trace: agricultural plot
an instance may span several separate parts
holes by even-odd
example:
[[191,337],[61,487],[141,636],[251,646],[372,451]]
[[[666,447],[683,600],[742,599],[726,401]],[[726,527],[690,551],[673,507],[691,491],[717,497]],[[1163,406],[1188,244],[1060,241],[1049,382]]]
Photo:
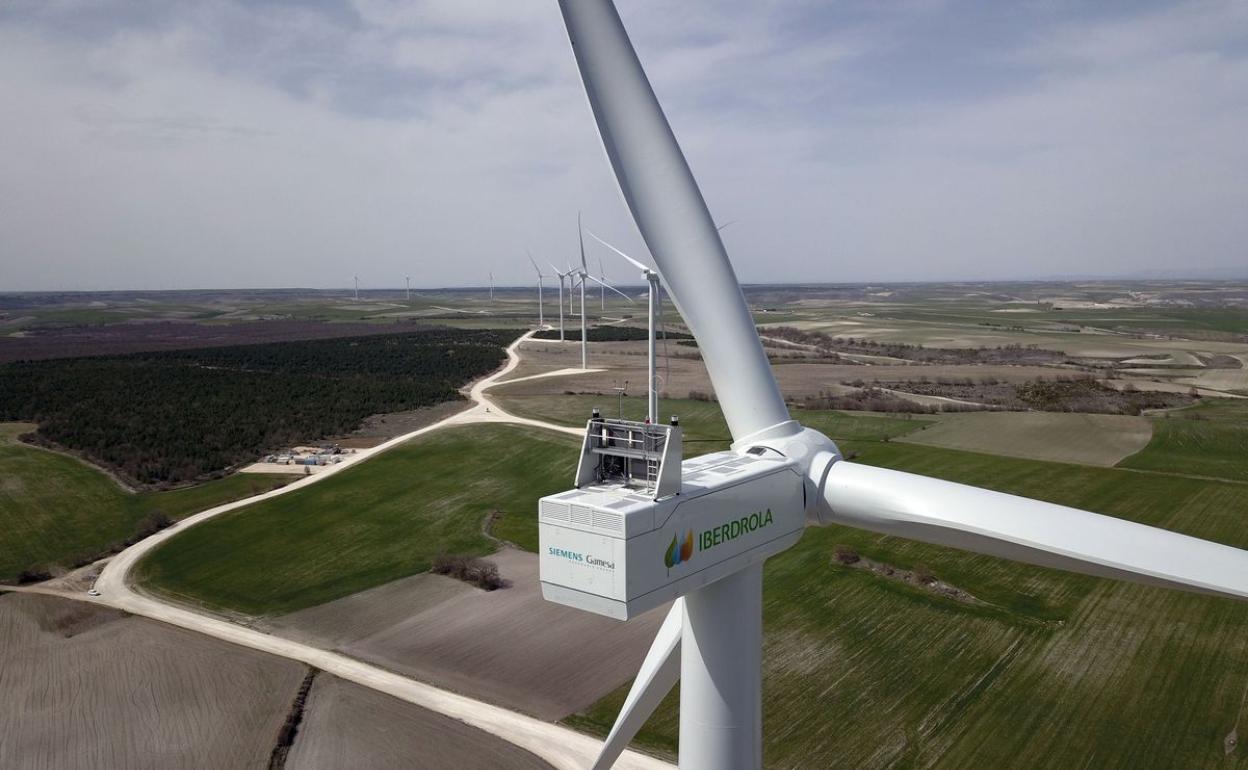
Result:
[[565,486],[574,470],[577,443],[570,437],[507,426],[484,425],[444,430],[421,437],[309,487],[222,515],[175,536],[139,563],[137,575],[146,586],[169,596],[212,608],[254,615],[280,614],[306,608],[429,569],[433,557],[441,553],[485,554],[496,547],[482,532],[483,519],[492,512],[502,512],[493,533],[529,548],[536,548],[535,499]]
[[[625,419],[644,420],[647,404],[645,399],[633,396],[620,399],[613,395],[510,395],[511,390],[500,387],[492,391],[494,399],[511,414],[582,428],[595,407],[599,407],[605,417],[618,417],[622,411]],[[928,425],[933,418],[904,415],[891,416],[875,414],[803,409],[794,411],[796,419],[823,432],[838,442],[869,441],[882,441],[909,434]],[[731,443],[731,437],[716,402],[684,399],[665,399],[660,402],[660,422],[678,415],[683,430],[686,456],[724,449]]]
[[667,608],[661,608],[626,624],[545,601],[540,592],[536,554],[505,548],[488,557],[512,585],[487,593],[446,577],[426,573],[405,578],[344,598],[264,622],[264,627],[318,646],[334,649],[434,684],[544,719],[556,720],[589,706],[628,680],[640,664]]
[[320,674],[314,682],[299,731],[285,765],[288,770],[383,770],[400,767],[416,770],[443,770],[447,768],[496,768],[500,770],[542,770],[550,767],[547,763],[505,741],[449,718],[326,674]]
[[[1248,608],[1240,603],[1075,576],[843,528],[809,530],[798,546],[768,562],[765,587],[764,728],[766,767],[948,768],[987,767],[1223,768],[1244,766],[1248,756],[1234,739],[1248,728],[1243,695],[1248,669]],[[895,443],[871,445],[863,461],[1093,509],[1242,547],[1248,546],[1248,486],[989,456]],[[876,562],[929,574],[962,592],[952,597],[833,559],[838,546]],[[676,697],[669,696],[641,734],[641,743],[661,752],[674,749],[677,731]],[[626,689],[567,722],[601,734],[609,727]]]
[[941,415],[938,421],[906,435],[899,440],[913,443],[999,455],[1057,462],[1066,462],[1111,467],[1144,448],[1152,437],[1152,424],[1147,418],[1117,415],[1029,412],[973,412]]
[[277,736],[305,670],[296,662],[260,654],[192,632],[110,610],[50,597],[6,593],[0,596],[0,703],[0,766],[10,770],[86,770],[99,768],[266,768]]
[[1123,460],[1119,465],[1128,468],[1248,481],[1248,402],[1241,400],[1208,400],[1196,407],[1160,415],[1153,418],[1154,434],[1152,441],[1139,452]]
[[18,443],[15,436],[33,429],[32,425],[0,423],[0,531],[5,532],[0,554],[0,582],[14,581],[21,572],[59,571],[92,560],[136,534],[146,525],[161,518],[177,519],[206,508],[269,490],[293,477],[261,475],[246,477],[230,477],[187,488],[164,492],[127,492],[100,470],[67,456]]

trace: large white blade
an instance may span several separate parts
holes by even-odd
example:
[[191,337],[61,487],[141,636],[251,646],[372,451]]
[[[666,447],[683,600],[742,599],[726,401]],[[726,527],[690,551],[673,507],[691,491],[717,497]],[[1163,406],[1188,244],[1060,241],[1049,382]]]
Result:
[[626,294],[605,281],[595,276],[587,274],[587,278],[597,283],[605,288],[614,292],[627,300],[631,303],[635,304],[634,300]]
[[636,55],[611,0],[560,0],[560,5],[584,86],[607,154],[625,200],[679,310],[698,343],[730,431],[736,440],[788,423],[781,431],[796,430],[771,372],[742,293],[706,204]]
[[530,253],[526,252],[529,260],[540,278],[543,276],[540,269]]
[[680,677],[680,644],[682,632],[683,599],[677,599],[662,624],[643,662],[612,728],[594,765],[592,770],[606,770],[611,767]]
[[585,254],[583,236],[584,230],[582,223],[581,212],[578,211],[578,239],[579,243],[581,264],[582,264],[582,273],[588,273]]
[[832,521],[882,533],[1074,572],[1196,592],[1248,599],[1248,551],[1100,514],[903,472],[840,461],[832,465],[822,492]]
[[642,274],[653,272],[653,269],[634,259],[620,250],[596,235],[592,231],[586,230],[587,233],[595,240],[629,262],[644,273]]

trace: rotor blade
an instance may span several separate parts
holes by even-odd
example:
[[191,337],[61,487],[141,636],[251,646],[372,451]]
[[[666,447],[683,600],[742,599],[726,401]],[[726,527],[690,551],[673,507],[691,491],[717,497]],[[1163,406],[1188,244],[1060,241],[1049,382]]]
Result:
[[591,770],[609,770],[662,700],[677,682],[680,674],[680,647],[683,618],[683,599],[678,598],[673,604],[662,624],[632,685],[624,703],[595,763]]
[[540,278],[542,274],[537,264],[529,252],[526,251],[526,255]]
[[785,435],[799,429],[789,416],[724,247],[700,191],[643,70],[614,5],[608,0],[560,0],[560,6],[588,99],[621,192],[683,318],[696,339],[731,433],[737,441],[776,427],[775,435]]
[[1144,584],[1248,600],[1248,551],[1104,515],[898,471],[838,461],[829,469],[822,496],[829,506],[831,521],[887,534],[1053,568]]
[[581,212],[578,211],[578,235],[580,250],[580,255],[583,271],[588,272],[585,255],[583,236],[584,231],[583,229],[581,217]]
[[605,281],[590,274],[586,274],[589,279],[612,291],[628,300],[631,303],[635,304],[634,299]]
[[653,272],[653,269],[634,259],[604,240],[595,235],[592,231],[586,230],[587,233],[601,244],[626,260],[644,273]]

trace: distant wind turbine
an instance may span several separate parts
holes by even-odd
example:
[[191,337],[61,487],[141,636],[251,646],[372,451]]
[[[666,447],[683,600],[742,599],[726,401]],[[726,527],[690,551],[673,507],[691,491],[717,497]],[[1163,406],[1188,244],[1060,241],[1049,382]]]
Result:
[[[552,263],[549,263],[555,274],[559,279],[559,323],[560,341],[565,341],[564,320],[564,305],[563,301],[564,291],[563,291],[565,279],[571,276],[573,270],[561,271]],[[571,295],[571,287],[569,287],[569,295]]]
[[353,276],[354,286],[354,297],[355,301],[359,302],[359,296],[358,275]]
[[411,295],[410,294],[410,276],[405,276],[406,294],[406,299],[410,302]]
[[656,349],[656,338],[659,292],[659,276],[658,272],[626,254],[596,235],[591,231],[587,231],[590,237],[626,260],[640,270],[649,287],[647,352],[648,364],[647,368],[648,382],[647,390],[648,398],[647,418],[651,424],[658,424],[658,391]]
[[537,274],[538,282],[539,321],[539,328],[545,328],[544,317],[543,290],[543,282],[544,276],[537,264],[532,257],[531,253],[526,252],[529,260]]

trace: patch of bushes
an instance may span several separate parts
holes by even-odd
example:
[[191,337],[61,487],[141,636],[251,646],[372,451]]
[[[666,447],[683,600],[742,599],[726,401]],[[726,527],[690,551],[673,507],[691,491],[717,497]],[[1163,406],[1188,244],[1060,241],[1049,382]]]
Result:
[[445,575],[476,586],[487,591],[491,591],[506,587],[509,583],[501,577],[497,565],[492,562],[471,556],[452,554],[442,554],[434,558],[431,571],[437,574]]
[[18,573],[16,580],[16,585],[27,585],[42,582],[49,580],[54,576],[44,567],[30,567]]
[[400,334],[16,363],[0,365],[0,421],[34,421],[39,440],[74,450],[138,483],[165,486],[211,477],[269,451],[352,431],[369,415],[408,410],[462,398],[458,388],[498,367],[505,359],[504,347],[518,334],[515,330],[431,329]]
[[[630,326],[601,325],[590,327],[588,331],[588,342],[606,342],[647,340],[649,331],[645,328]],[[556,328],[552,330],[540,330],[533,335],[533,339],[550,340],[559,340],[559,332]],[[664,336],[670,340],[692,340],[691,335],[681,332],[668,331],[660,335],[660,339]],[[579,328],[565,328],[564,339],[568,341],[581,341],[580,330]]]
[[823,354],[845,353],[861,354],[894,358],[928,364],[989,364],[1036,365],[1060,363],[1066,361],[1067,355],[1060,351],[1043,349],[1033,345],[1026,346],[1015,344],[997,347],[957,348],[934,348],[895,342],[881,342],[865,339],[835,337],[826,333],[787,327],[769,327],[759,332],[770,336],[813,347]]

